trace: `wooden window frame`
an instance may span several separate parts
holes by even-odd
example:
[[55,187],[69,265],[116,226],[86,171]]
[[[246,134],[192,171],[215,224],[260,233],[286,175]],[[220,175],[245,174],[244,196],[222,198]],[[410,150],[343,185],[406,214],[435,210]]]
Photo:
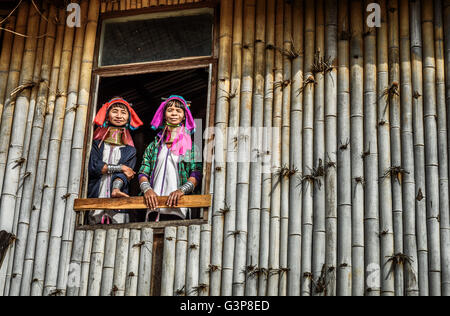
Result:
[[[94,129],[92,125],[96,107],[99,84],[101,78],[129,75],[192,69],[199,68],[209,68],[209,88],[205,129],[214,126],[216,99],[219,43],[219,5],[217,0],[167,6],[163,6],[112,12],[100,13],[96,39],[94,59],[87,117],[86,123],[82,165],[83,165],[80,184],[79,197],[87,197],[87,176],[88,162]],[[120,17],[127,17],[154,13],[187,10],[198,8],[213,8],[213,31],[211,56],[190,57],[177,59],[108,66],[98,66],[103,20]],[[114,225],[83,225],[84,213],[77,212],[76,229],[123,228],[137,228],[150,227],[158,229],[154,232],[162,232],[165,226],[182,226],[207,223],[209,219],[209,213],[208,209],[203,208],[203,218],[191,220],[179,220],[175,221],[131,223]],[[210,194],[211,174],[212,162],[203,157],[203,169],[202,194]],[[203,141],[209,154],[211,151],[213,136],[209,134],[209,138]]]

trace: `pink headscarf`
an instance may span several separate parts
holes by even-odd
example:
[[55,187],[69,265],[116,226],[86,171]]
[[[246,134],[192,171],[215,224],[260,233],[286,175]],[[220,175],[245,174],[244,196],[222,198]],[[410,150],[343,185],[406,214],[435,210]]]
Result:
[[187,103],[183,97],[175,95],[171,95],[168,99],[161,103],[153,118],[151,122],[151,127],[155,130],[159,129],[164,128],[163,132],[161,136],[160,142],[166,134],[166,140],[168,140],[167,136],[170,137],[170,133],[166,133],[167,129],[167,126],[165,126],[165,107],[168,102],[172,100],[177,100],[181,102],[184,106],[185,118],[185,122],[180,125],[177,129],[177,137],[173,141],[171,148],[172,152],[177,155],[184,155],[186,151],[191,150],[192,146],[192,142],[190,134],[194,133],[196,128],[195,123]]

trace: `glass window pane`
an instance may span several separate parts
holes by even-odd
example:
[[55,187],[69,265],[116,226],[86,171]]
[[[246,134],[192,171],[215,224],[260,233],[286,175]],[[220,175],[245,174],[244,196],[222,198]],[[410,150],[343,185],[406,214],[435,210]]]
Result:
[[210,56],[212,53],[212,36],[213,16],[209,13],[203,13],[194,15],[162,17],[142,20],[107,22],[104,25],[100,64],[102,66],[166,60],[198,56]]

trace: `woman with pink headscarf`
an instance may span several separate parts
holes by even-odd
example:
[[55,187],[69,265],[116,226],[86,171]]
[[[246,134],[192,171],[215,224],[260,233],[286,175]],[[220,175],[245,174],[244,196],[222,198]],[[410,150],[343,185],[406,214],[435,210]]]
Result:
[[[160,105],[151,123],[152,128],[160,131],[155,139],[145,150],[141,167],[139,171],[139,179],[140,187],[149,210],[146,216],[146,222],[152,215],[156,221],[165,220],[185,219],[190,209],[177,207],[179,199],[184,195],[192,193],[199,184],[202,177],[202,164],[195,159],[199,152],[191,139],[191,134],[195,132],[195,124],[187,102],[182,96],[172,95]],[[166,208],[157,208],[157,196],[169,196]]]

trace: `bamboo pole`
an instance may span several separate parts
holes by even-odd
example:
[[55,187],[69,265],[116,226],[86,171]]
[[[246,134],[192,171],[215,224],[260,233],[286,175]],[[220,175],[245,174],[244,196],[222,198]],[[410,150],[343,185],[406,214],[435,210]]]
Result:
[[211,239],[211,226],[212,225],[208,224],[201,225],[200,240],[200,255],[199,262],[200,260],[199,273],[199,286],[201,285],[203,286],[203,290],[199,292],[199,296],[209,296],[209,286],[210,282],[209,277],[210,253]]
[[[288,2],[284,5],[283,47],[284,52],[282,61],[283,65],[282,110],[281,135],[281,165],[290,167],[290,148],[291,144],[290,135],[290,124],[291,86],[292,81],[291,60],[288,52],[292,50],[292,5]],[[280,222],[280,243],[279,284],[278,296],[286,296],[287,290],[288,253],[289,216],[289,207],[290,176],[282,176],[281,180]]]
[[212,212],[212,229],[211,262],[211,282],[210,295],[215,296],[220,295],[221,281],[222,256],[223,236],[223,214],[221,210],[225,209],[224,201],[225,197],[223,190],[225,186],[226,164],[225,165],[226,145],[226,130],[228,123],[229,100],[226,98],[230,92],[231,55],[232,41],[232,35],[233,1],[229,0],[220,1],[219,61],[218,68],[218,80],[215,121],[215,147],[214,162],[215,166],[214,179],[214,192]]
[[150,0],[150,6],[157,6],[158,4],[158,0]]
[[266,14],[266,44],[264,100],[264,129],[262,149],[263,151],[262,174],[263,174],[261,198],[260,236],[259,272],[258,296],[264,296],[267,292],[267,283],[269,267],[270,235],[271,196],[272,178],[271,158],[272,154],[272,118],[273,98],[274,92],[273,88],[274,78],[274,58],[275,36],[275,13],[276,11],[275,0],[268,0]]
[[246,267],[245,296],[256,296],[258,289],[258,277],[256,273],[258,268],[259,252],[260,221],[261,207],[261,181],[262,177],[261,160],[262,151],[261,147],[262,141],[261,137],[263,124],[264,89],[265,45],[265,27],[266,5],[265,1],[256,1],[255,39],[254,82],[254,90],[252,102],[251,136],[250,151],[249,205],[248,218],[248,235],[247,242]]
[[113,287],[110,291],[112,296],[124,296],[126,283],[127,274],[127,268],[130,240],[130,229],[123,228],[119,230],[117,242],[116,255],[115,259],[114,268]]
[[164,242],[163,261],[162,265],[161,288],[161,296],[173,296],[174,292],[174,279],[175,257],[175,247],[176,231],[176,227],[165,227],[164,232]]
[[250,170],[250,129],[252,124],[251,120],[253,85],[253,66],[255,34],[255,14],[256,0],[244,0],[244,28],[246,31],[243,36],[242,79],[240,107],[240,121],[238,143],[238,156],[236,198],[236,231],[232,233],[235,239],[234,267],[233,272],[233,295],[238,296],[243,296],[245,288],[245,273],[241,273],[246,270],[246,258],[247,246],[248,224],[249,192]]
[[[111,291],[114,285],[113,283],[115,263],[116,251],[118,233],[118,229],[108,229],[106,235],[105,249],[105,253],[102,272],[101,281],[100,296],[111,296]],[[76,230],[73,249],[75,250],[76,244],[76,238],[77,232]]]
[[347,1],[339,2],[338,13],[338,69],[337,92],[338,133],[337,134],[338,142],[337,163],[338,201],[338,256],[337,279],[337,295],[342,296],[347,296],[351,295],[351,267],[352,263],[351,250],[351,207],[352,203],[351,194],[351,177],[350,150],[349,146],[350,136],[350,114],[349,59],[349,38],[350,32],[348,22],[348,5]]
[[[66,130],[73,127],[70,120],[73,113],[69,106],[76,103],[71,98],[74,82],[78,83],[79,66],[81,59],[80,48],[82,44],[84,32],[84,27],[76,29],[75,39],[75,43],[73,47],[73,57],[70,72],[70,80],[67,86],[60,90],[60,92],[67,91],[69,95],[67,99],[67,106],[65,115],[62,112],[60,117],[64,117],[64,125],[61,119],[52,129],[52,134],[49,146],[49,154],[47,160],[47,172],[45,176],[45,183],[48,187],[44,188],[42,198],[41,211],[39,219],[39,226],[37,234],[33,278],[39,280],[32,285],[32,295],[46,295],[55,289],[57,280],[50,277],[54,272],[45,275],[46,265],[50,271],[54,271],[57,264],[53,258],[52,253],[55,250],[52,243],[49,248],[49,239],[53,241],[56,234],[51,234],[50,228],[54,232],[54,227],[53,222],[57,225],[53,216],[57,218],[60,212],[60,201],[65,202],[64,194],[60,195],[57,189],[60,185],[60,165],[64,158],[69,161],[70,157],[60,150],[60,141],[62,147],[67,138],[65,138]],[[57,102],[56,108],[63,107],[62,101],[66,101],[66,97],[61,97]],[[87,0],[81,2],[82,12],[86,11]],[[41,281],[44,286],[40,287],[38,285]],[[63,125],[62,135],[59,133]],[[59,168],[54,168],[57,163]],[[71,47],[74,44],[70,43]],[[48,249],[51,252],[47,253]]]
[[[0,179],[4,179],[8,153],[8,149],[10,144],[11,131],[16,100],[16,95],[10,95],[18,86],[22,67],[22,58],[24,55],[25,37],[15,34],[13,43],[9,67],[8,80],[6,86],[5,98],[3,104],[3,110],[1,118],[0,137]],[[29,8],[29,4],[25,1],[19,8],[17,15],[15,29],[15,33],[25,34],[27,31],[27,20]],[[0,294],[3,293],[5,274],[2,271],[7,268],[3,265],[3,267],[0,271]],[[0,227],[9,231],[8,224],[2,221]],[[0,192],[3,192],[3,185],[4,181],[0,181]],[[6,257],[4,262],[8,262]],[[5,212],[0,209],[0,212]]]
[[377,108],[378,114],[378,137],[379,159],[378,169],[379,185],[380,213],[380,243],[382,280],[381,295],[394,295],[394,276],[390,274],[390,265],[394,263],[388,260],[394,256],[393,223],[392,212],[392,203],[391,178],[390,173],[385,173],[391,169],[390,136],[390,132],[389,128],[390,122],[390,105],[386,89],[389,89],[388,66],[388,29],[386,21],[387,15],[386,4],[384,0],[380,2],[381,10],[381,27],[377,31],[377,96],[378,104]]
[[350,49],[350,89],[351,93],[350,98],[351,102],[350,106],[351,110],[350,115],[351,133],[350,137],[352,189],[352,291],[352,295],[357,296],[364,296],[364,163],[362,154],[364,150],[363,127],[364,114],[363,109],[363,80],[364,76],[363,69],[363,42],[362,35],[363,31],[362,10],[363,10],[361,1],[352,1],[350,5],[350,28],[351,32]]
[[[290,170],[300,170],[302,165],[302,108],[303,96],[299,91],[303,85],[303,8],[304,4],[302,0],[297,0],[293,3],[292,14],[292,44],[291,48],[294,54],[292,62],[291,87],[291,101],[290,116],[291,120],[290,137],[292,140],[290,155]],[[301,180],[297,174],[290,178],[289,211],[289,222],[288,253],[287,264],[289,268],[287,283],[287,295],[292,296],[300,296],[301,262],[301,242],[302,234],[301,229],[302,225],[301,218],[302,214],[301,201]]]
[[16,18],[16,16],[11,16],[5,24],[4,27],[7,31],[4,32],[2,44],[2,48],[0,58],[0,119],[0,123],[1,121],[3,111],[7,85],[8,80],[8,76],[10,63],[12,56],[13,33],[9,32],[14,30]]
[[[31,93],[30,89],[22,89],[16,93],[12,91],[11,96],[14,100],[14,107],[10,106],[9,108],[14,110],[14,116],[10,119],[4,122],[3,118],[7,117],[8,113],[3,112],[2,123],[2,140],[8,139],[8,149],[6,166],[6,170],[2,168],[5,173],[1,178],[3,183],[8,184],[3,187],[1,196],[0,213],[0,226],[2,231],[13,232],[17,229],[14,226],[16,200],[19,183],[20,167],[23,162],[23,152],[26,124],[30,101],[30,97]],[[28,11],[28,21],[26,34],[28,35],[25,45],[20,73],[19,84],[19,88],[32,83],[37,45],[37,39],[40,17],[34,7],[30,7]],[[11,247],[4,259],[5,263],[0,270],[0,293],[8,294],[7,292],[3,292],[5,284],[6,271],[10,265],[9,258],[13,256],[14,247]],[[6,136],[4,134],[3,123],[11,129]],[[1,161],[4,163],[6,159]]]
[[[280,84],[283,80],[283,62],[281,50],[277,49],[275,53],[274,82],[272,87],[273,91],[272,132],[272,185],[270,193],[270,229],[269,240],[270,246],[269,250],[267,296],[275,296],[278,294],[280,253],[280,196],[281,190],[280,186],[281,178],[281,146],[282,102],[282,87]],[[275,47],[280,49],[283,45],[283,28],[284,6],[283,1],[276,1],[275,34]],[[280,170],[279,174],[276,173]]]
[[239,122],[241,91],[242,59],[242,40],[243,4],[243,0],[237,0],[234,2],[233,35],[233,42],[231,78],[230,99],[227,140],[227,153],[226,182],[226,209],[224,209],[224,218],[223,255],[222,270],[221,295],[228,296],[232,296],[233,269],[235,240],[233,233],[236,229],[236,196],[237,192],[236,188],[237,178],[237,146]]
[[141,230],[137,229],[132,229],[130,233],[129,251],[128,258],[127,271],[126,278],[125,296],[136,296],[137,294],[138,276],[139,266],[140,248]]
[[124,0],[120,0],[120,10],[122,11],[126,10],[126,1]]
[[423,102],[422,71],[422,42],[420,14],[420,2],[410,3],[410,10],[411,64],[413,100],[414,157],[416,210],[416,231],[418,258],[418,271],[419,293],[422,296],[428,296],[429,291],[428,284],[428,253],[427,238],[426,215],[426,200],[429,198],[426,196],[425,173],[424,133],[423,130]]
[[331,296],[336,296],[336,278],[337,256],[337,176],[336,172],[337,146],[337,78],[337,13],[337,1],[333,0],[326,0],[325,5],[325,58],[330,61],[332,68],[325,75],[325,150],[324,165],[326,169],[325,176],[325,226],[326,234],[325,257],[325,272],[328,276],[328,283],[325,294]]
[[74,242],[74,246],[71,258],[70,268],[67,287],[67,296],[78,296],[80,288],[81,280],[81,265],[83,253],[85,236],[87,232],[82,230],[77,230],[75,234]]
[[90,262],[89,275],[89,281],[87,295],[90,296],[98,296],[100,295],[102,272],[105,254],[106,230],[102,229],[98,229],[94,231],[93,245]]
[[447,126],[447,112],[445,102],[445,74],[444,51],[444,36],[443,29],[442,6],[441,0],[436,0],[434,7],[434,26],[435,44],[436,66],[436,99],[438,131],[439,165],[439,180],[440,218],[440,243],[441,247],[442,291],[442,296],[450,296],[450,226],[448,175],[448,149],[447,135],[448,131]]
[[[39,37],[37,43],[35,55],[33,75],[31,81],[36,83],[31,90],[27,117],[21,157],[26,158],[27,162],[29,159],[29,153],[31,142],[31,134],[34,121],[37,97],[41,78],[48,78],[49,72],[45,73],[46,69],[49,69],[52,56],[55,32],[56,27],[54,23],[48,23],[49,7],[45,2],[40,20],[39,29],[37,33]],[[13,231],[14,235],[18,236],[18,225],[20,214],[20,207],[24,192],[23,190],[25,182],[27,182],[30,175],[27,171],[25,164],[24,167],[20,168],[18,188],[16,192],[16,197],[14,215]],[[17,248],[21,248],[22,252],[25,250],[26,240],[17,238],[15,243],[11,247],[11,254],[15,254],[9,257],[10,261],[8,267],[6,284],[8,288],[5,294],[12,296],[9,286],[12,284],[11,275],[14,275],[14,279],[18,276],[12,271],[18,263],[14,264],[12,260],[15,260]],[[46,49],[44,57],[44,46],[50,39],[50,45]],[[23,262],[23,255],[19,265],[22,266]],[[18,287],[14,295],[19,295]],[[53,16],[56,14],[53,11]]]
[[410,260],[404,265],[405,275],[405,287],[406,295],[411,296],[418,295],[418,286],[416,274],[418,270],[415,215],[415,182],[414,157],[413,134],[413,125],[412,118],[413,114],[412,101],[411,70],[410,45],[409,32],[409,5],[407,0],[401,0],[400,7],[400,77],[401,87],[400,91],[401,111],[401,123],[402,125],[401,134],[402,154],[401,152],[402,162],[401,164],[407,172],[402,175],[403,215],[404,248],[405,254]]
[[[400,79],[399,58],[398,11],[398,0],[390,0],[388,6],[388,11],[387,11],[389,27],[389,43],[388,47],[389,53],[389,86],[392,92],[388,95],[390,107],[390,116],[391,126],[390,130],[391,136],[391,161],[392,167],[397,167],[401,166],[401,137],[400,106],[400,101],[398,85]],[[399,173],[391,178],[393,210],[394,254],[404,254],[403,243],[403,229],[402,225],[403,221],[402,187]],[[404,292],[404,276],[403,265],[395,265],[395,276],[394,283],[396,296],[402,296]]]
[[153,256],[153,228],[143,228],[141,231],[141,242],[140,251],[139,266],[138,281],[137,296],[149,296],[151,287],[152,266]]
[[186,267],[186,295],[189,296],[198,296],[198,295],[202,289],[199,285],[199,259],[200,237],[200,225],[192,225],[188,227],[188,243]]
[[436,68],[434,48],[433,2],[422,2],[422,23],[423,45],[422,51],[423,55],[423,76],[424,80],[423,85],[424,112],[423,121],[424,121],[425,151],[426,196],[428,245],[429,245],[429,278],[430,296],[441,296],[441,261],[439,212],[440,208],[439,193],[439,169],[438,146],[437,123],[436,96]]
[[[312,261],[311,270],[313,280],[318,282],[325,264],[325,256],[326,252],[325,245],[326,241],[325,230],[325,190],[322,184],[324,172],[319,172],[316,176],[316,181],[313,186],[313,230]],[[324,70],[318,68],[315,72],[315,78],[316,84],[314,92],[313,151],[313,164],[314,170],[320,170],[324,171],[323,167],[325,149],[324,120]],[[315,42],[315,63],[322,67],[322,64],[325,60],[324,51],[324,30],[325,26],[324,21],[324,5],[323,1],[316,1]],[[311,295],[320,296],[324,295],[323,290],[314,284],[311,290]]]
[[88,292],[89,273],[90,267],[92,249],[93,243],[94,231],[91,230],[86,232],[84,244],[83,254],[81,264],[80,285],[79,296],[87,296]]
[[[67,28],[64,35],[64,25],[58,25],[57,38],[54,54],[50,85],[48,88],[49,93],[48,100],[43,99],[39,100],[44,108],[46,102],[44,125],[41,140],[37,134],[32,141],[33,146],[37,146],[39,150],[36,154],[37,158],[29,158],[31,176],[30,181],[24,184],[25,193],[22,202],[21,208],[24,212],[24,217],[20,219],[20,224],[26,226],[22,228],[27,234],[27,242],[21,287],[21,295],[29,295],[30,291],[35,253],[35,245],[41,206],[43,188],[46,173],[47,155],[49,148],[49,140],[51,135],[53,115],[54,113],[60,118],[62,110],[55,109],[55,100],[58,88],[62,88],[61,83],[68,79],[64,74],[70,64],[71,52],[72,52],[73,28]],[[65,16],[65,10],[59,10],[58,19],[63,20]],[[60,79],[60,68],[64,70]],[[63,37],[65,45],[63,49]]]
[[[34,82],[40,82],[32,92],[36,91],[34,111],[32,125],[28,130],[30,135],[24,137],[29,142],[26,168],[22,169],[20,179],[27,175],[27,180],[24,179],[21,188],[24,191],[22,197],[16,201],[16,211],[19,216],[18,221],[16,249],[14,255],[14,265],[12,273],[16,276],[12,279],[11,286],[10,295],[15,296],[20,294],[20,286],[22,278],[23,264],[27,241],[31,208],[32,189],[36,178],[36,167],[40,145],[40,140],[44,123],[47,98],[49,87],[52,64],[54,52],[61,53],[61,49],[55,49],[56,27],[56,23],[48,23],[47,30],[40,30],[40,34],[46,33],[45,42],[43,49],[42,70],[36,78],[36,72]],[[51,21],[57,16],[57,10],[55,6],[51,6],[48,15]],[[62,36],[59,36],[59,42],[62,43]],[[62,35],[62,32],[58,34]]]
[[[367,23],[364,23],[364,118],[364,179],[365,193],[364,200],[365,204],[364,221],[364,262],[366,275],[365,292],[366,296],[379,296],[381,291],[380,266],[380,249],[379,226],[379,202],[378,179],[378,149],[377,126],[377,101],[376,52],[376,28],[372,28],[368,27]],[[365,22],[370,13],[366,12],[364,18]],[[366,7],[372,0],[367,0],[364,5]]]
[[[70,166],[67,161],[57,167],[65,166],[70,170],[67,181],[66,174],[61,174],[58,170],[58,177],[66,180],[62,181],[63,185],[60,193],[64,192],[64,196],[68,196],[65,204],[61,204],[61,213],[57,213],[57,217],[54,216],[52,228],[53,232],[52,236],[55,236],[54,251],[50,252],[48,256],[51,261],[52,257],[55,263],[59,260],[60,265],[57,273],[52,274],[53,279],[57,277],[57,284],[60,288],[64,288],[67,274],[66,265],[72,244],[74,231],[75,215],[73,208],[74,201],[78,196],[80,189],[82,165],[82,159],[84,144],[84,131],[86,124],[91,83],[96,34],[99,13],[99,1],[89,1],[86,30],[84,37],[84,43],[80,73],[77,101],[72,107],[76,106],[76,115],[73,127],[73,134],[69,132],[71,141],[67,143],[67,155],[70,156]],[[66,151],[65,142],[63,141],[61,145],[61,157]],[[73,92],[69,90],[69,99]]]
[[302,88],[303,98],[303,141],[302,145],[303,149],[302,182],[302,243],[301,256],[302,260],[301,279],[301,296],[311,296],[312,262],[313,230],[313,193],[315,184],[307,178],[312,176],[312,172],[314,165],[313,149],[314,144],[313,140],[314,134],[314,99],[315,87],[314,82],[316,78],[313,73],[315,41],[315,3],[307,1],[305,3],[305,44],[305,80]]
[[148,0],[142,0],[142,7],[145,8],[149,6],[149,2],[151,1]]
[[174,289],[175,293],[179,293],[179,295],[186,294],[186,269],[187,265],[186,261],[187,253],[187,241],[188,243],[187,227],[183,226],[177,227],[176,250],[175,258]]

